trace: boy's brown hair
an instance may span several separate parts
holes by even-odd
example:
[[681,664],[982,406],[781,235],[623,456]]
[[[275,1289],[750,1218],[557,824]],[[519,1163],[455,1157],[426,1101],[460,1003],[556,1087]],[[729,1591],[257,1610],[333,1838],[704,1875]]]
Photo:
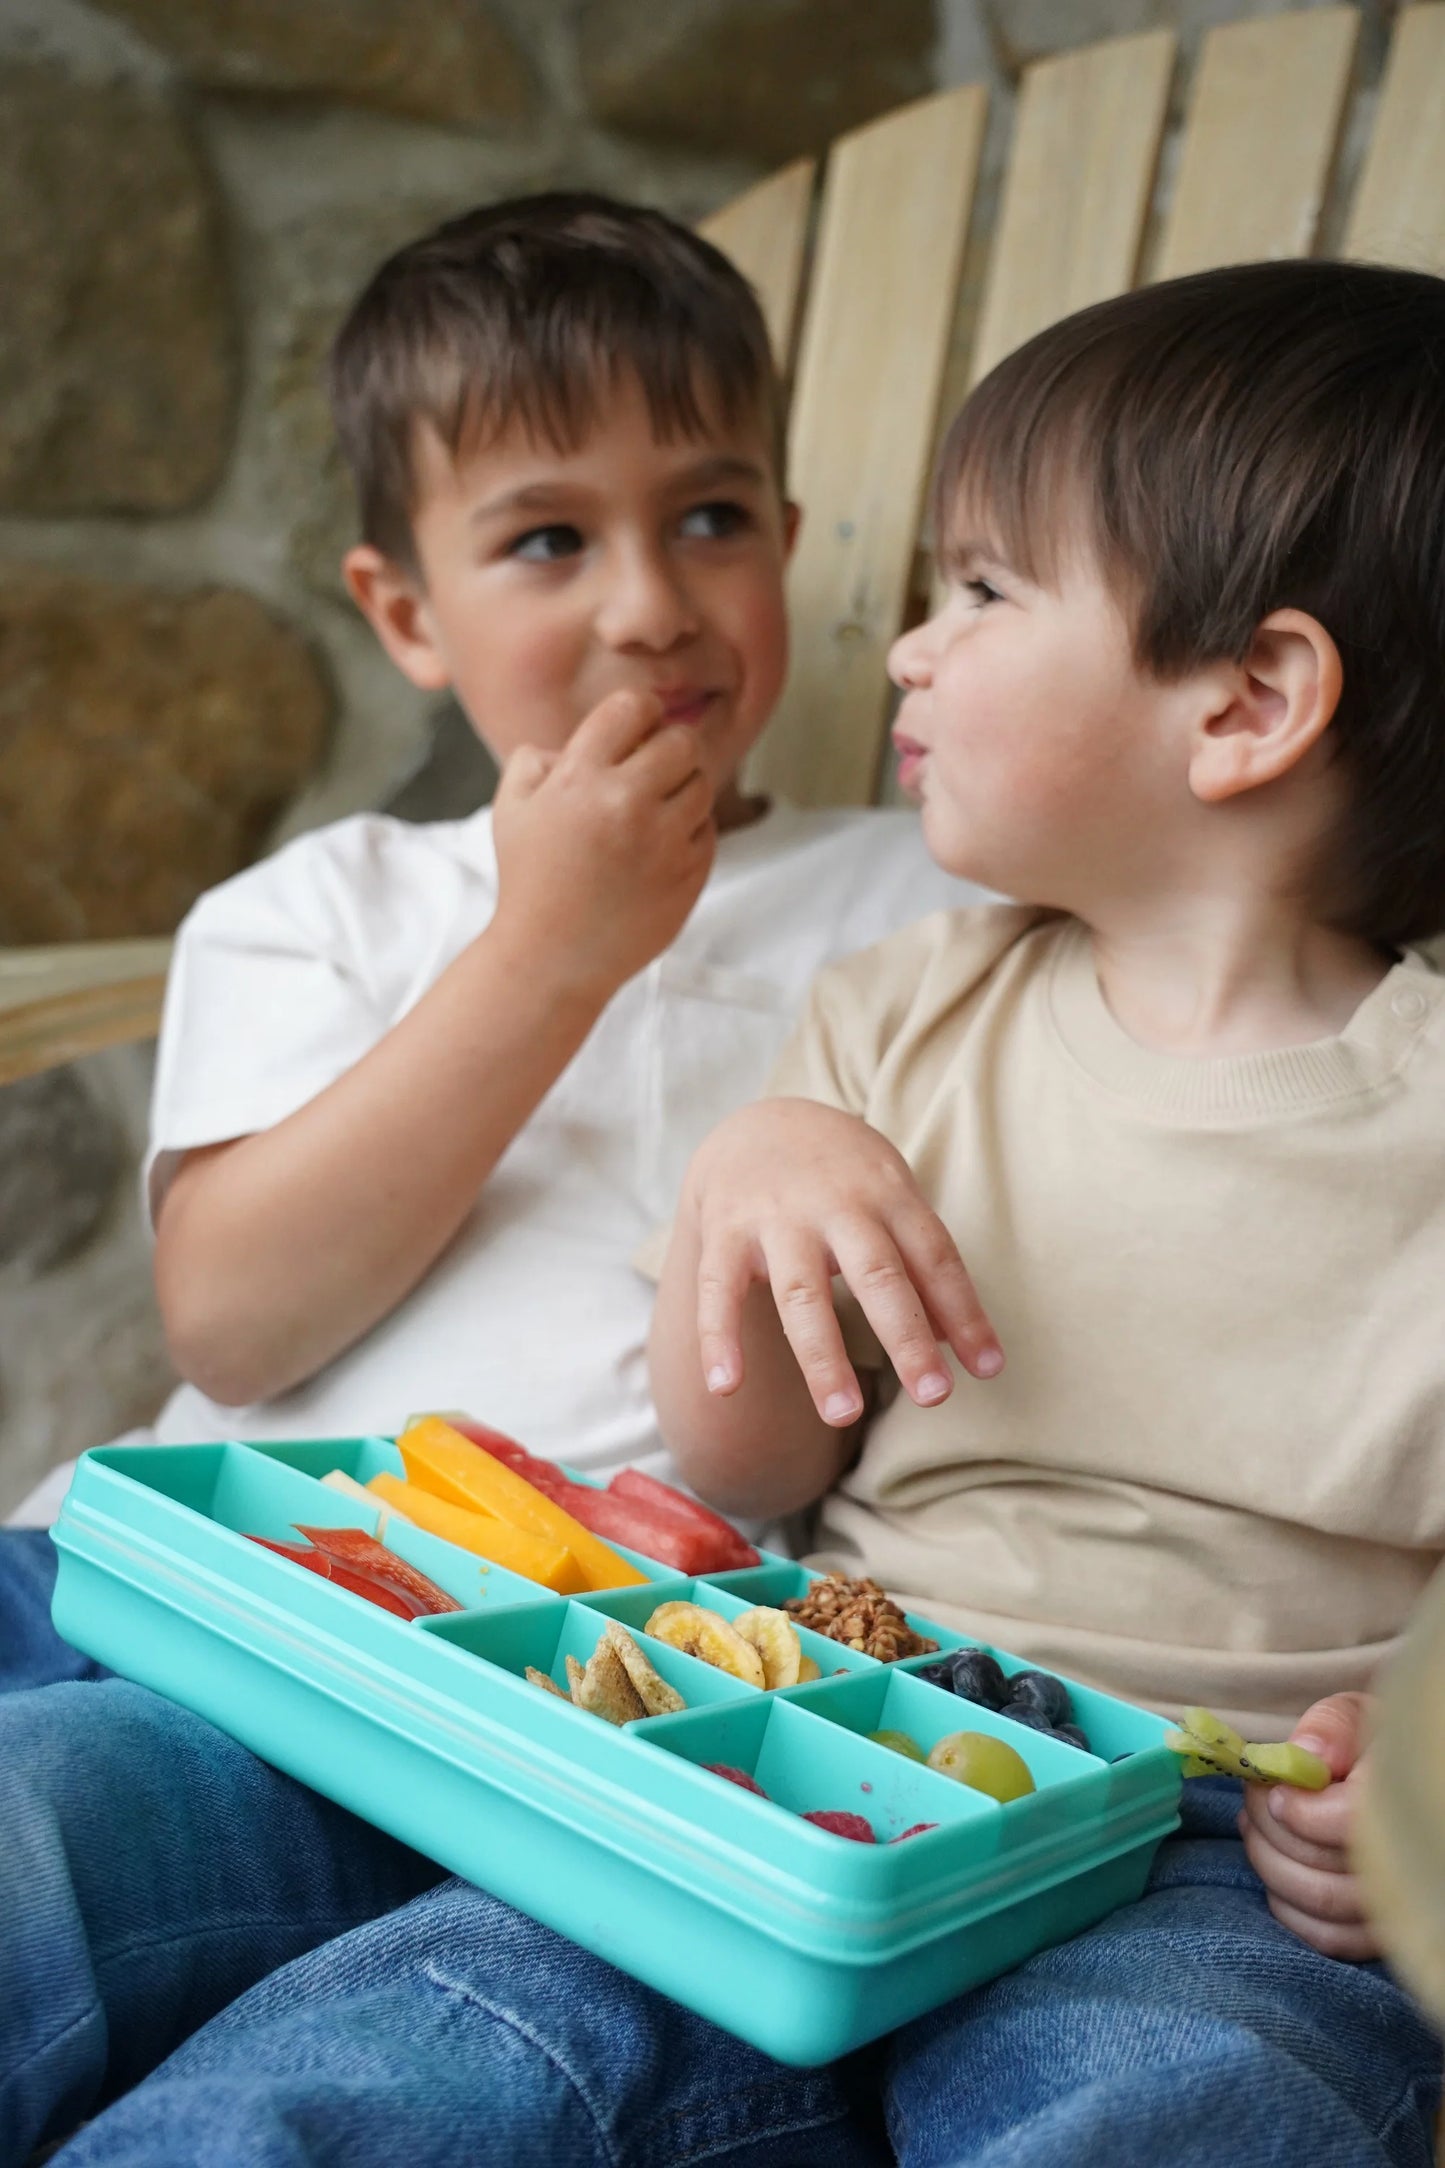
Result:
[[330,393],[338,434],[356,486],[364,540],[413,571],[414,439],[419,425],[430,425],[453,455],[519,421],[537,440],[570,450],[584,439],[623,369],[636,372],[659,437],[700,436],[715,417],[729,427],[755,414],[773,454],[782,488],[782,402],[761,310],[751,286],[720,251],[663,213],[591,193],[556,192],[500,202],[454,218],[397,251],[376,270],[340,329],[330,355]]
[[950,532],[979,523],[1023,574],[1049,585],[1067,548],[1082,541],[1128,610],[1138,665],[1165,681],[1225,657],[1241,662],[1267,613],[1291,605],[1317,618],[1339,646],[1345,686],[1327,738],[1348,770],[1350,808],[1317,873],[1322,919],[1389,947],[1445,929],[1445,282],[1421,273],[1339,262],[1302,260],[1241,266],[1168,282],[1086,309],[1034,338],[981,381],[953,426],[936,479],[935,522],[945,566]]

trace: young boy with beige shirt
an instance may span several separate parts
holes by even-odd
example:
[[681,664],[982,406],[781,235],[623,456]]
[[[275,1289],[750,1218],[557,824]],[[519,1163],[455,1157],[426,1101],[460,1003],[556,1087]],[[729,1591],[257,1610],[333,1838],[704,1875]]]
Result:
[[[821,1561],[875,1574],[922,1610],[1168,1711],[1207,1698],[1275,1733],[1313,1733],[1337,1780],[1317,1795],[1194,1779],[1141,1901],[826,2070],[786,2069],[479,1891],[453,1881],[262,1982],[84,2136],[74,2160],[182,2168],[222,2120],[237,2163],[569,2168],[1020,2168],[1427,2168],[1441,2044],[1379,1962],[1347,1855],[1364,1694],[1445,1542],[1445,1350],[1435,1294],[1445,1267],[1445,986],[1414,950],[1445,918],[1445,284],[1399,272],[1303,262],[1255,266],[1164,285],[1071,318],[1009,359],[976,391],[949,443],[935,506],[947,601],[895,647],[899,746],[933,856],[1025,905],[939,916],[824,974],[770,1099],[726,1120],[693,1159],[660,1289],[651,1353],[662,1427],[696,1488],[726,1511],[819,1510]],[[866,1393],[849,1359],[830,1284],[840,1274],[874,1339]]]

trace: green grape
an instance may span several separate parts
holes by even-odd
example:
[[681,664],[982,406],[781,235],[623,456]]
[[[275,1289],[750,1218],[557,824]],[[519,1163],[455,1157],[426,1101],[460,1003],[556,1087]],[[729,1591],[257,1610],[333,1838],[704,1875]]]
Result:
[[867,1735],[872,1742],[919,1763],[926,1761],[923,1750],[910,1735],[895,1729],[883,1729]]
[[1005,1803],[1032,1793],[1036,1787],[1027,1763],[1015,1749],[993,1735],[973,1732],[959,1732],[941,1737],[927,1757],[929,1767]]

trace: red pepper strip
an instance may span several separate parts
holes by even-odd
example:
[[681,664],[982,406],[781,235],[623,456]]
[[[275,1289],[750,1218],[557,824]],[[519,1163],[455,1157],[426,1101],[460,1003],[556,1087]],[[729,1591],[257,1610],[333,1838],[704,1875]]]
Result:
[[671,1513],[695,1526],[711,1531],[720,1543],[739,1551],[738,1564],[753,1565],[759,1563],[759,1554],[726,1519],[642,1470],[625,1468],[611,1478],[608,1487],[613,1493],[652,1507],[655,1511]]
[[319,1549],[289,1545],[252,1535],[247,1539],[278,1554],[394,1615],[409,1621],[418,1614],[398,1593],[330,1561]]
[[331,1562],[334,1575],[338,1569],[382,1587],[409,1607],[407,1616],[459,1612],[465,1607],[430,1579],[362,1529],[298,1526],[297,1532],[312,1542]]

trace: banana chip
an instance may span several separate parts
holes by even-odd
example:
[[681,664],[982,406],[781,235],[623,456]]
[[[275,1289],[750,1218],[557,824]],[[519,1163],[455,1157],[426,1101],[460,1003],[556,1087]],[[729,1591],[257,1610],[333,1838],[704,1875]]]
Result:
[[799,1682],[802,1651],[797,1630],[783,1611],[769,1606],[756,1606],[731,1620],[732,1629],[756,1650],[762,1663],[765,1688],[772,1689],[791,1686]]
[[528,1664],[524,1674],[528,1682],[565,1701],[570,1698],[554,1681],[547,1673]]
[[763,1663],[756,1649],[717,1614],[689,1602],[667,1602],[657,1608],[645,1623],[644,1632],[760,1689],[765,1685]]
[[643,1705],[646,1715],[677,1713],[687,1707],[683,1697],[660,1676],[625,1627],[611,1619],[604,1630],[604,1640],[614,1649]]

